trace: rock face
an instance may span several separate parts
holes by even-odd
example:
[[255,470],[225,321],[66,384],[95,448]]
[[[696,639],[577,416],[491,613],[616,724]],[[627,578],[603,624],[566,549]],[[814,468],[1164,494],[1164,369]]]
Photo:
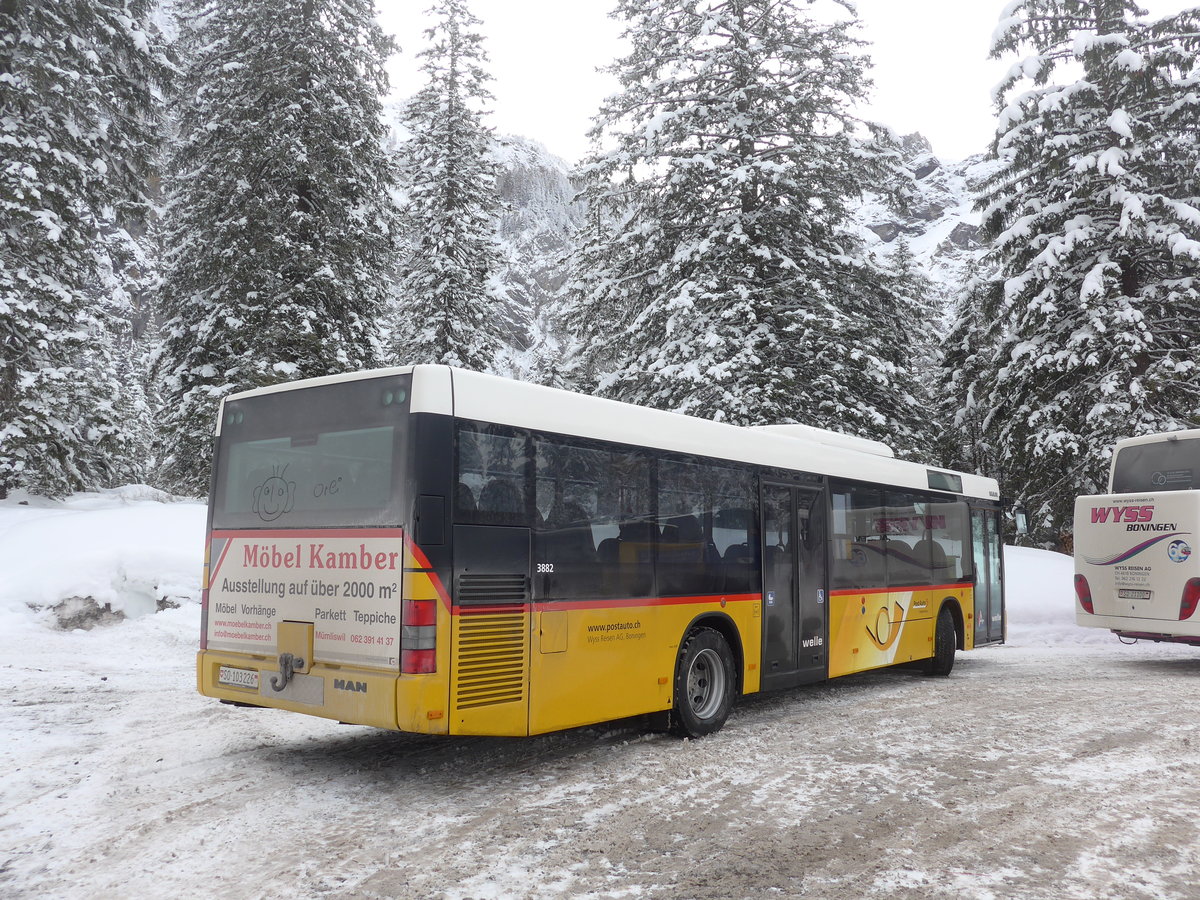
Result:
[[890,243],[896,239],[901,233],[900,227],[897,223],[891,222],[882,222],[884,223],[868,224],[866,227],[880,238],[885,243]]
[[498,167],[497,185],[504,205],[499,233],[510,264],[506,279],[528,295],[531,308],[537,311],[562,284],[562,267],[558,261],[568,248],[582,215],[581,207],[575,200],[577,191],[571,177],[570,167],[540,144],[520,137],[506,136],[498,139],[493,155]]
[[931,280],[944,305],[964,281],[964,274],[970,262],[986,252],[979,235],[980,217],[973,207],[974,195],[995,164],[980,154],[959,162],[946,162],[935,156],[927,140],[918,133],[901,138],[901,146],[915,178],[915,192],[902,214],[890,209],[878,197],[867,195],[857,213],[867,240],[884,256],[890,255],[901,240],[907,243],[916,261]]
[[952,245],[961,249],[971,249],[980,246],[979,237],[979,226],[966,222],[960,222],[953,229],[947,239]]
[[914,160],[912,164],[915,178],[921,180],[929,176],[939,168],[941,164],[932,154],[927,153]]
[[507,136],[498,139],[493,152],[498,169],[497,184],[504,206],[500,226],[500,236],[506,262],[505,268],[499,275],[511,303],[527,330],[513,342],[518,351],[533,350],[532,354],[518,352],[511,360],[512,374],[524,377],[537,365],[535,358],[547,342],[553,342],[556,329],[553,302],[566,277],[566,257],[570,250],[575,232],[582,219],[582,206],[576,200],[577,188],[567,163],[552,154],[541,144],[521,137]]
[[505,136],[498,139],[493,155],[499,169],[497,187],[506,207],[501,227],[502,238],[524,240],[535,234],[550,244],[559,246],[578,224],[581,217],[581,210],[574,200],[577,191],[568,164],[552,154],[541,144],[516,136]]

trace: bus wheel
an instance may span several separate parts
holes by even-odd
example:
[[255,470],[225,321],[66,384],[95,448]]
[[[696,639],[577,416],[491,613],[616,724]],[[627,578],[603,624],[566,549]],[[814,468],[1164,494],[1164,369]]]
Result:
[[950,674],[954,665],[957,640],[954,618],[948,606],[943,606],[939,612],[937,620],[934,641],[934,655],[927,663],[926,674],[934,676],[946,676]]
[[698,627],[689,632],[680,649],[674,683],[674,704],[671,730],[678,735],[695,738],[716,732],[724,725],[733,703],[736,684],[733,655],[725,638],[716,630],[706,627]]

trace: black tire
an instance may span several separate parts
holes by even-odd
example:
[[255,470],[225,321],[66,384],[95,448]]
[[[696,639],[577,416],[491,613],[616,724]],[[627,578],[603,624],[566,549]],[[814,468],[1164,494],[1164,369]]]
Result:
[[954,617],[948,606],[943,606],[939,612],[936,625],[934,640],[934,655],[927,663],[926,674],[933,676],[949,676],[954,666],[957,641],[957,635]]
[[670,731],[681,736],[695,738],[714,733],[723,726],[733,705],[736,692],[736,680],[733,655],[727,641],[721,633],[709,627],[697,627],[688,633],[680,647],[674,683],[674,704]]

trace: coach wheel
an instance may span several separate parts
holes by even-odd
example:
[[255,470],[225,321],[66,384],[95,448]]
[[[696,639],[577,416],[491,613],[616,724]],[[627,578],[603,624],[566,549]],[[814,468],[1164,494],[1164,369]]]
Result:
[[934,640],[934,653],[927,665],[926,674],[936,676],[948,676],[954,667],[957,638],[954,618],[948,606],[943,606],[939,612],[936,625]]
[[690,631],[680,649],[674,685],[674,714],[672,718],[672,730],[682,736],[699,737],[718,731],[725,723],[733,703],[736,686],[733,655],[725,638],[716,629],[700,627]]

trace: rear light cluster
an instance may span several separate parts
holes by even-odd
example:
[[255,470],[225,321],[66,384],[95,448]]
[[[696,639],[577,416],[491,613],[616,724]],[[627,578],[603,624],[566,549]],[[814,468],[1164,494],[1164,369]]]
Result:
[[1200,602],[1200,577],[1193,577],[1186,582],[1182,593],[1179,620],[1185,620],[1192,616]]
[[401,643],[401,672],[405,674],[426,674],[436,672],[436,634],[437,612],[436,600],[416,600],[406,599],[403,603]]
[[1094,614],[1094,609],[1092,597],[1089,584],[1085,576],[1081,574],[1075,574],[1074,580],[1075,591],[1080,604],[1086,613]]

